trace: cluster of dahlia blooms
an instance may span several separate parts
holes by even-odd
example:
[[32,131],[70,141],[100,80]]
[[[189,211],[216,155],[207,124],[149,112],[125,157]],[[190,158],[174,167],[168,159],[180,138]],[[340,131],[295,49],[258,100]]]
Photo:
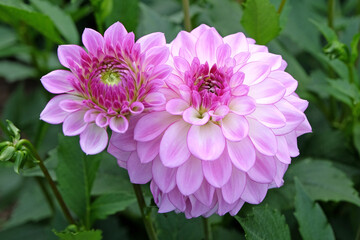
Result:
[[235,216],[245,202],[256,204],[262,202],[269,188],[280,187],[283,183],[283,177],[292,158],[298,155],[297,137],[312,130],[304,112],[309,102],[299,98],[295,92],[297,81],[285,71],[286,63],[279,55],[271,54],[265,46],[256,45],[254,40],[247,38],[241,32],[222,38],[215,29],[202,25],[190,32],[183,31],[167,46],[163,34],[154,33],[141,38],[135,43],[133,33],[127,33],[121,23],[116,23],[105,32],[104,37],[92,30],[84,30],[83,42],[88,52],[77,46],[59,46],[59,61],[71,71],[57,70],[43,77],[42,82],[47,90],[53,93],[61,94],[52,99],[41,114],[41,119],[51,123],[63,123],[64,135],[80,135],[81,148],[88,154],[98,153],[106,147],[108,142],[107,125],[112,131],[108,151],[117,158],[119,166],[127,169],[132,183],[143,184],[150,182],[151,191],[160,213],[172,211],[184,212],[187,218],[229,213]]

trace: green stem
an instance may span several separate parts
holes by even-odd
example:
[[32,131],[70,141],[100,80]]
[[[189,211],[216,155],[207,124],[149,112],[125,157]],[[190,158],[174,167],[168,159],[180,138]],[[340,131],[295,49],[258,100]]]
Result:
[[207,218],[201,218],[203,219],[203,223],[204,231],[205,240],[212,240],[212,237],[211,228]]
[[281,13],[285,5],[286,1],[287,0],[282,0],[278,9],[278,14],[282,14]]
[[139,207],[141,214],[145,227],[148,236],[150,240],[157,240],[157,236],[151,220],[151,214],[150,210],[147,214],[145,213],[146,207],[146,206],[142,191],[141,186],[141,185],[136,184],[132,184],[133,186],[134,191],[136,195]]
[[351,63],[348,63],[347,66],[349,74],[349,79],[350,83],[354,83],[354,75],[353,68]]
[[50,208],[51,208],[52,211],[55,212],[55,207],[53,201],[49,192],[44,183],[42,178],[39,177],[35,177],[35,178],[38,183],[40,187],[43,192],[44,196],[45,196]]
[[189,0],[182,0],[183,9],[184,15],[184,22],[185,30],[189,32],[192,30],[190,15],[190,9],[189,11],[190,7]]
[[335,0],[328,0],[328,26],[333,29],[334,29],[334,23],[335,7]]
[[47,169],[42,160],[33,146],[28,140],[24,139],[21,139],[18,144],[21,145],[26,145],[38,162],[39,166],[50,186],[62,210],[66,218],[70,224],[76,224],[75,220],[73,218],[70,213],[70,212],[63,199],[55,183],[52,179]]

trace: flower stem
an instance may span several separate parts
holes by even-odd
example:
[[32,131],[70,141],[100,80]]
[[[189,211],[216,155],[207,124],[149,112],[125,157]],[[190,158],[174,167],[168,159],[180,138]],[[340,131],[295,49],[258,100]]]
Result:
[[287,0],[282,0],[278,9],[278,14],[282,14],[281,13],[285,5],[286,1]]
[[184,22],[185,30],[189,32],[192,30],[190,15],[190,9],[189,11],[190,7],[189,0],[182,0],[183,9],[184,15]]
[[328,26],[332,29],[334,29],[334,23],[335,7],[335,0],[328,0]]
[[73,218],[70,213],[70,212],[63,199],[55,183],[52,179],[47,169],[42,160],[33,146],[28,140],[24,139],[23,139],[19,141],[19,145],[26,145],[38,162],[39,166],[50,186],[62,210],[66,218],[70,224],[76,224],[75,220]]
[[201,218],[203,219],[203,223],[204,231],[205,240],[212,240],[212,237],[211,228],[207,218]]
[[151,212],[145,213],[146,207],[146,206],[142,191],[141,186],[137,184],[132,184],[137,200],[141,214],[145,227],[147,234],[150,240],[157,240],[157,236],[151,220],[151,215],[150,217]]
[[44,183],[42,178],[40,177],[35,177],[35,178],[39,185],[48,203],[50,208],[51,208],[52,212],[55,212],[55,207],[53,201],[49,192]]

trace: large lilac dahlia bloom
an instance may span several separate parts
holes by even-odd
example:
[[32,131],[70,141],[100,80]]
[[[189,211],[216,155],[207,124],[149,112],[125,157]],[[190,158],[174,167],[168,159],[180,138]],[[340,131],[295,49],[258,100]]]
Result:
[[168,63],[173,69],[172,73],[165,81],[167,86],[160,90],[166,96],[167,102],[163,109],[138,117],[129,128],[135,128],[123,135],[114,134],[110,142],[109,151],[118,158],[119,165],[127,169],[132,183],[144,183],[151,181],[150,187],[156,203],[159,207],[159,212],[177,211],[185,213],[186,217],[208,216],[214,213],[222,215],[228,212],[233,215],[237,213],[245,202],[256,204],[262,202],[269,188],[280,187],[283,183],[283,176],[293,157],[298,156],[297,137],[312,130],[304,114],[308,102],[299,98],[295,92],[297,81],[284,71],[286,63],[279,55],[271,54],[265,46],[256,45],[254,40],[245,37],[243,33],[238,33],[222,38],[216,30],[205,25],[201,25],[190,33],[182,31],[169,45],[170,55]]
[[85,29],[81,39],[87,51],[76,45],[61,45],[58,49],[58,56],[61,64],[70,70],[55,70],[42,77],[41,82],[48,91],[55,94],[60,94],[51,99],[41,114],[40,118],[48,123],[55,124],[63,123],[63,131],[65,135],[70,136],[80,135],[80,144],[83,151],[88,154],[97,154],[106,148],[108,141],[107,127],[109,126],[112,131],[118,133],[126,132],[132,117],[148,111],[153,110],[164,104],[166,98],[158,90],[164,84],[163,79],[170,74],[171,68],[164,63],[168,60],[169,53],[163,33],[154,33],[144,36],[134,43],[134,33],[128,33],[122,24],[118,22],[108,28],[104,33],[104,37],[99,33],[91,29]]

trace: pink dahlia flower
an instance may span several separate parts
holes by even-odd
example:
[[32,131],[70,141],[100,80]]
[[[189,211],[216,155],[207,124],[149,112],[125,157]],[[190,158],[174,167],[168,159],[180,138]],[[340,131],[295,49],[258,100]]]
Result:
[[110,143],[109,151],[118,158],[120,166],[127,168],[132,182],[137,183],[151,182],[150,187],[156,203],[159,207],[159,212],[177,211],[185,213],[186,217],[208,216],[214,213],[222,215],[228,212],[235,216],[245,202],[256,204],[262,202],[269,188],[280,187],[283,183],[283,176],[293,157],[298,156],[297,137],[312,130],[304,113],[308,102],[299,98],[294,92],[297,87],[297,81],[285,71],[286,63],[279,55],[271,54],[265,46],[256,45],[254,40],[245,37],[243,33],[238,33],[222,38],[216,30],[205,25],[201,25],[190,33],[182,31],[169,46],[170,52],[169,65],[173,67],[173,72],[166,80],[166,87],[160,91],[167,97],[167,103],[162,111],[153,112],[140,117],[131,127],[135,129],[122,136],[114,135]]
[[171,68],[164,63],[168,60],[169,53],[163,33],[154,33],[144,36],[134,43],[134,33],[128,33],[122,24],[118,22],[108,28],[105,32],[104,37],[99,33],[91,29],[85,29],[81,39],[87,51],[76,45],[61,45],[58,49],[58,56],[61,64],[70,70],[55,70],[41,78],[41,82],[48,91],[58,95],[51,99],[41,114],[40,118],[48,123],[55,124],[63,123],[63,129],[64,135],[71,136],[80,135],[80,144],[83,151],[88,154],[97,154],[106,148],[108,141],[107,127],[109,126],[112,131],[118,133],[123,133],[127,131],[131,117],[156,108],[165,102],[165,96],[157,90],[164,84],[163,79],[170,74]]

